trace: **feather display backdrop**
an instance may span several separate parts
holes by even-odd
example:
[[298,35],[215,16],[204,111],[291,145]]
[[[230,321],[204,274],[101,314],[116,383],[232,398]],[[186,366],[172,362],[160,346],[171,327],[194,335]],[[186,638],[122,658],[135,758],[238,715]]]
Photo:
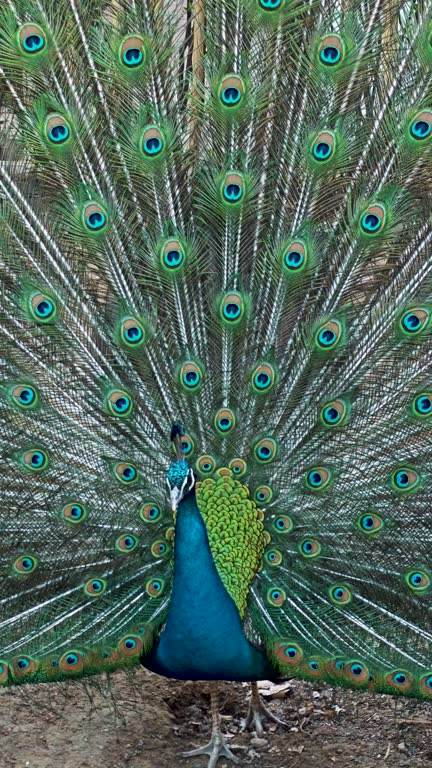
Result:
[[1,270],[0,345],[0,493],[0,681],[4,685],[74,678],[140,663],[156,646],[170,611],[176,524],[166,499],[166,472],[175,455],[170,439],[171,423],[182,421],[181,453],[196,475],[198,503],[219,577],[238,609],[245,636],[262,651],[280,676],[316,679],[383,692],[432,698],[432,441],[431,284],[432,10],[431,0],[200,0],[197,4],[160,0],[119,0],[113,5],[96,0],[9,0],[0,11],[0,236]]

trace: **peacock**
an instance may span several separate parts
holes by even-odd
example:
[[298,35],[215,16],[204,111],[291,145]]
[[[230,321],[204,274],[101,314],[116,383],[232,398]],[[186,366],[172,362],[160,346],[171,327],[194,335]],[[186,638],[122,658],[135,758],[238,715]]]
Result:
[[[259,699],[257,681],[296,678],[432,700],[432,0],[30,0],[4,0],[0,12],[0,242],[1,264],[0,341],[0,492],[0,685],[72,680],[140,665],[176,679],[250,681],[253,690],[246,724],[261,733],[269,713]],[[210,744],[185,754],[208,754],[210,768],[222,757],[238,762],[221,732],[215,683]]]

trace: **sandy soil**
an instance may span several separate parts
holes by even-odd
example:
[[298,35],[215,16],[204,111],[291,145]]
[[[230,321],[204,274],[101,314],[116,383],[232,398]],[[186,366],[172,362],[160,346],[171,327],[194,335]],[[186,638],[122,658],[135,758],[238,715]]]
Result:
[[[166,680],[140,669],[131,681],[124,673],[116,673],[100,690],[100,683],[25,686],[0,691],[0,768],[187,768],[206,768],[206,758],[200,757],[185,761],[178,758],[178,751],[203,745],[209,738],[209,685]],[[219,683],[223,728],[230,736],[230,746],[241,759],[241,764],[255,768],[346,768],[356,766],[363,768],[432,768],[432,708],[431,704],[393,697],[335,689],[322,685],[292,681],[266,698],[269,708],[288,723],[286,729],[271,725],[263,740],[256,741],[256,734],[241,733],[241,722],[247,711],[248,685]],[[217,768],[229,768],[233,764],[221,759]]]

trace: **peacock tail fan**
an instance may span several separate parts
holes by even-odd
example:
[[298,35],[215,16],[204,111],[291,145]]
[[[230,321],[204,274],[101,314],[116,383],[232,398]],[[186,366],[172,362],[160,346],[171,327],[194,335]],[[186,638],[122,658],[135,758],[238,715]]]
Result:
[[238,607],[248,637],[263,648],[279,674],[423,697],[432,697],[432,528],[431,207],[432,173],[432,3],[428,0],[348,0],[344,3],[291,0],[206,0],[185,6],[177,0],[117,0],[115,8],[97,0],[16,0],[0,9],[2,123],[0,141],[1,352],[0,683],[67,679],[134,665],[153,648],[165,621],[170,601],[175,523],[166,498],[166,469],[176,453],[169,438],[173,421],[185,424],[176,446],[199,479],[197,496],[218,573]]

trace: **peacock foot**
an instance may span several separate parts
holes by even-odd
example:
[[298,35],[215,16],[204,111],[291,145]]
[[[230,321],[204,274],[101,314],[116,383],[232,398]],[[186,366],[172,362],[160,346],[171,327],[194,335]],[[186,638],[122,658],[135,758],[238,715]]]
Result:
[[209,760],[207,768],[215,768],[219,758],[221,757],[232,761],[237,764],[241,761],[231,752],[226,743],[224,736],[220,733],[218,734],[213,734],[209,743],[203,747],[179,754],[179,757],[184,758],[193,757],[199,755],[209,755]]
[[264,704],[260,696],[257,683],[252,682],[251,685],[251,693],[252,693],[247,716],[244,722],[242,730],[252,730],[256,731],[257,736],[260,737],[264,734],[264,724],[267,719],[283,727],[288,727],[287,723],[275,716]]
[[220,724],[220,716],[218,708],[218,697],[216,692],[212,690],[211,695],[212,727],[212,733],[210,741],[207,745],[184,753],[179,753],[179,757],[186,758],[202,755],[209,755],[209,760],[207,768],[215,768],[220,756],[237,764],[241,761],[234,755],[228,747],[224,736],[221,731]]

